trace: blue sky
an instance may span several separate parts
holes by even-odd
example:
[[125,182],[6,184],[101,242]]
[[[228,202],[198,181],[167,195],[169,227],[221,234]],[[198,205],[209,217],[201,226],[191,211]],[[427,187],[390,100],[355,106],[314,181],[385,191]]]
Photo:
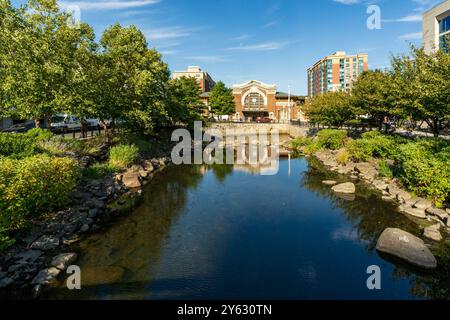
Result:
[[[106,27],[116,22],[126,25],[134,24],[144,32],[150,45],[162,53],[171,70],[183,70],[189,65],[198,65],[210,73],[215,80],[223,80],[228,86],[254,79],[278,85],[279,91],[286,91],[289,84],[295,94],[307,94],[307,68],[319,59],[336,51],[345,51],[349,53],[364,52],[369,54],[369,68],[382,68],[388,66],[391,54],[408,52],[408,42],[421,45],[421,13],[442,0],[252,0],[68,0],[64,0],[65,4],[77,4],[81,10],[81,19],[92,25],[98,38]],[[381,10],[382,25],[380,30],[369,30],[365,24],[369,16],[366,11],[370,4],[378,5]],[[12,0],[16,5],[23,0]]]

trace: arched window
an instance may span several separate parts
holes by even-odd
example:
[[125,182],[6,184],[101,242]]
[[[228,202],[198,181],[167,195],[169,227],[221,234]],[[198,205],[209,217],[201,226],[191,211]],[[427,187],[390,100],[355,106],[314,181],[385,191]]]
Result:
[[253,111],[263,110],[265,106],[264,105],[264,97],[260,94],[256,92],[252,92],[245,97],[244,106],[244,108],[248,110]]

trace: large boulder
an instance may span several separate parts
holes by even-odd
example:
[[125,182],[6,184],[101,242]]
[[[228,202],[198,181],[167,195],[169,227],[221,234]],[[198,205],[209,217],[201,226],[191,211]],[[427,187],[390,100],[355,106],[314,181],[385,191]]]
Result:
[[339,184],[333,187],[332,190],[337,193],[346,194],[353,194],[356,192],[356,188],[354,183],[348,182],[349,183],[345,183]]
[[401,259],[415,266],[426,269],[433,269],[437,267],[437,261],[425,244],[421,239],[409,233],[399,229],[393,228],[387,228],[382,234],[378,240],[376,248],[378,251]]
[[142,186],[141,179],[141,175],[138,173],[140,172],[127,171],[129,172],[124,173],[122,177],[122,182],[126,187],[130,189],[139,188]]
[[31,244],[30,248],[33,249],[37,250],[44,251],[52,250],[59,246],[60,241],[58,237],[44,235]]

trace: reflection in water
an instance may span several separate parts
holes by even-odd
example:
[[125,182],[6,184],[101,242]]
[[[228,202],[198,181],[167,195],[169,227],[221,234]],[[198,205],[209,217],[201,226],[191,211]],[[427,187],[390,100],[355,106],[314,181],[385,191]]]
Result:
[[[399,265],[395,265],[380,258],[374,249],[379,235],[387,227],[398,227],[418,235],[420,231],[410,220],[395,212],[393,205],[381,201],[379,195],[361,183],[357,185],[358,192],[353,202],[337,197],[321,181],[327,179],[342,179],[327,171],[313,161],[308,164],[305,159],[296,159],[291,162],[292,176],[288,175],[288,161],[281,161],[278,176],[261,176],[240,170],[230,165],[194,166],[174,166],[157,175],[145,192],[144,204],[129,217],[112,225],[108,231],[91,237],[80,244],[82,279],[82,291],[70,291],[60,288],[49,292],[48,298],[127,299],[264,298],[287,299],[408,298],[449,298],[449,246],[438,249],[446,253],[447,258],[439,258],[439,271],[431,274],[419,275]],[[367,265],[378,264],[383,271],[382,292],[371,292],[365,286]]]

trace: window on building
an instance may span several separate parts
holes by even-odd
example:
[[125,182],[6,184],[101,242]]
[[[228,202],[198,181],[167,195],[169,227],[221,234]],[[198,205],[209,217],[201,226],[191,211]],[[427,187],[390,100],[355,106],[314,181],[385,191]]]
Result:
[[450,31],[450,16],[446,17],[439,21],[439,33],[444,33],[448,31]]
[[258,93],[254,92],[246,96],[244,103],[244,108],[248,110],[253,111],[263,110],[265,107],[264,103],[264,99],[262,95]]

